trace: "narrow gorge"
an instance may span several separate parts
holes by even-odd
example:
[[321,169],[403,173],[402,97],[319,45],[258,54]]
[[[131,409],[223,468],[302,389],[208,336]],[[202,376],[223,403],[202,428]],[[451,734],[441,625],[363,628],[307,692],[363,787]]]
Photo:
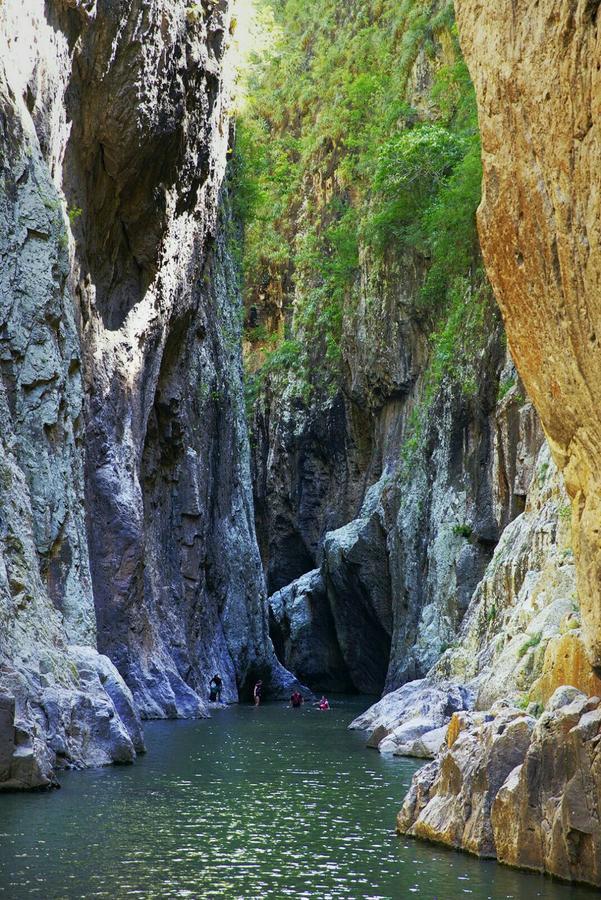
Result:
[[[599,343],[601,283],[601,37],[596,0],[546,0],[540,3],[425,0],[0,0],[0,793],[55,786],[65,770],[132,762],[146,751],[143,720],[208,718],[208,680],[220,672],[224,704],[248,703],[258,681],[267,700],[287,700],[293,692],[355,695],[352,728],[383,756],[419,758],[406,796],[398,795],[397,832],[561,879],[601,887],[601,474]],[[211,887],[192,896],[244,896]]]

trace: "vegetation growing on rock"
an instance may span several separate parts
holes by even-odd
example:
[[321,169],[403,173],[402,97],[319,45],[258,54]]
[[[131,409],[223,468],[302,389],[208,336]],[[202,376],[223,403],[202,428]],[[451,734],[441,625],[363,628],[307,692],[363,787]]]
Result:
[[483,341],[482,319],[490,298],[484,290],[475,224],[481,178],[480,149],[473,89],[460,53],[451,4],[434,0],[370,0],[366,3],[310,2],[261,0],[262,16],[272,34],[271,48],[252,67],[245,109],[238,122],[235,164],[238,210],[245,223],[244,264],[248,355],[251,359],[250,396],[254,401],[259,381],[278,372],[293,373],[294,390],[306,400],[311,396],[326,397],[340,388],[345,362],[345,324],[353,317],[366,261],[381,268],[383,279],[391,261],[407,257],[420,282],[413,298],[415,314],[432,334],[433,353],[426,400],[430,401],[447,374],[473,391],[473,381],[467,361]]

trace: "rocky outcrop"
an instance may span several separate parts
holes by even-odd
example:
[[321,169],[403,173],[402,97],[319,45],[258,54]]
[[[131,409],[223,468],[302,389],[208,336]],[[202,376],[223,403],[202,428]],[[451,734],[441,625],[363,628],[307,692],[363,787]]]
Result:
[[[64,65],[67,46],[43,19],[41,3],[26,10],[3,7],[0,13],[1,70],[0,87],[2,164],[0,170],[0,337],[1,375],[0,398],[1,439],[0,456],[0,688],[3,698],[1,787],[25,788],[49,785],[59,766],[131,761],[144,747],[138,715],[130,693],[112,664],[96,652],[96,630],[83,501],[84,492],[81,354],[69,281],[69,242],[62,198],[53,179],[61,149],[54,141],[66,125],[60,113],[59,69]],[[46,97],[46,117],[34,106],[37,89]],[[36,33],[38,50],[48,50],[47,69],[43,60],[35,59]],[[76,645],[88,645],[86,665]]]
[[536,725],[523,763],[512,772],[499,791],[492,808],[491,820],[499,860],[508,864],[550,873],[563,878],[601,886],[601,834],[599,826],[601,815],[601,704],[598,697],[588,698],[581,694],[564,706],[561,688],[551,699],[547,710]]
[[380,491],[378,485],[368,491],[358,518],[339,529],[326,535],[324,539],[322,572],[333,620],[336,637],[353,684],[360,692],[368,694],[380,693],[385,680],[389,662],[393,618],[385,512],[380,500]]
[[18,668],[3,662],[0,675],[0,790],[23,790],[54,786],[58,769],[130,763],[145,749],[140,718],[131,693],[111,661],[91,647],[69,646],[61,649],[59,645],[54,652],[41,646],[39,659],[35,660],[40,671],[33,671],[34,659],[18,660]]
[[566,879],[601,885],[601,850],[599,826],[601,707],[598,697],[589,698],[571,687],[557,689],[538,721],[519,710],[496,705],[489,713],[455,714],[447,731],[447,744],[436,760],[416,774],[396,824],[399,831],[482,855],[494,857],[507,864],[550,873]]
[[[556,468],[550,458],[548,447],[544,444],[539,453],[524,511],[504,531],[488,568],[474,594],[457,638],[432,669],[431,678],[455,679],[461,683],[470,683],[477,694],[478,709],[488,709],[499,699],[511,697],[515,700],[534,697],[534,684],[544,671],[547,647],[567,630],[576,634],[580,621],[576,592],[574,558],[571,543],[568,500]],[[566,683],[574,683],[565,670]]]
[[[65,178],[69,200],[83,210],[75,229],[74,276],[81,314],[87,421],[86,498],[89,524],[96,534],[90,546],[100,648],[113,658],[146,716],[196,715],[204,711],[206,684],[214,671],[220,670],[230,700],[261,672],[268,679],[277,668],[268,638],[262,573],[253,532],[248,453],[242,398],[237,278],[223,237],[228,219],[221,198],[229,131],[227,117],[228,87],[221,74],[230,21],[226,4],[207,4],[191,11],[183,4],[162,4],[149,16],[142,5],[103,14],[82,31],[66,106],[73,121],[66,151]],[[103,109],[102,116],[89,117],[89,109]],[[106,72],[99,82],[93,74],[100,69]]]
[[389,693],[351,723],[350,729],[370,731],[367,746],[376,748],[382,753],[430,758],[435,758],[446,739],[448,725],[454,713],[474,708],[475,692],[460,685],[442,682],[434,683],[427,679],[407,683],[395,691]]
[[490,818],[492,805],[506,780],[516,767],[522,763],[529,747],[535,720],[518,710],[507,709],[476,714],[456,714],[447,733],[447,747],[443,749],[437,760],[416,776],[397,819],[397,831],[465,850],[481,856],[495,857],[495,842]]
[[599,231],[601,172],[601,119],[598,100],[601,96],[601,38],[597,3],[583,0],[570,4],[557,0],[537,7],[521,0],[512,6],[488,4],[477,0],[463,0],[456,4],[462,43],[477,93],[484,163],[484,194],[479,216],[481,243],[488,273],[504,315],[509,343],[516,363],[548,436],[555,461],[563,474],[572,503],[575,546],[585,639],[591,664],[601,665],[601,547],[599,542],[601,433],[599,414],[601,383],[598,346],[600,317],[601,239]]
[[[473,594],[485,572],[503,525],[523,508],[541,438],[530,407],[520,396],[517,382],[497,405],[498,384],[502,374],[515,382],[515,372],[502,359],[498,333],[491,338],[490,354],[478,370],[479,392],[468,399],[456,385],[446,384],[427,415],[421,447],[409,464],[403,459],[401,436],[408,430],[412,407],[411,400],[387,404],[381,413],[387,422],[387,450],[383,473],[366,492],[355,519],[324,535],[316,553],[335,631],[330,639],[338,645],[354,688],[369,694],[391,689],[425,675],[449,645],[453,644]],[[279,593],[296,592],[303,578]],[[290,647],[285,661],[293,659]],[[313,634],[320,642],[324,635]]]
[[320,570],[313,570],[269,598],[270,627],[276,653],[287,669],[293,671],[300,681],[317,690],[343,692],[352,690],[353,686],[336,637],[336,631],[327,594]]
[[[435,385],[431,381],[433,321],[440,310],[423,307],[421,294],[429,264],[422,254],[392,237],[385,253],[377,251],[366,236],[359,241],[356,264],[340,304],[341,331],[335,363],[323,358],[317,333],[303,333],[303,316],[313,309],[326,317],[328,288],[317,301],[312,278],[292,277],[296,257],[291,249],[334,227],[338,208],[352,212],[354,197],[342,177],[347,149],[320,140],[318,152],[302,161],[302,197],[295,215],[280,237],[287,263],[267,265],[253,257],[247,308],[248,366],[253,375],[270,331],[272,348],[285,336],[283,362],[276,354],[253,383],[252,458],[257,534],[271,594],[280,591],[311,570],[321,569],[344,662],[357,689],[379,693],[424,675],[453,640],[474,591],[487,566],[502,527],[522,510],[527,484],[518,484],[517,469],[527,470],[512,454],[519,429],[516,392],[505,402],[504,423],[495,419],[501,377],[517,380],[506,357],[500,321],[486,285],[465,280],[458,289],[464,307],[478,306],[478,326]],[[431,122],[438,114],[431,90],[438,66],[458,62],[443,5],[435,2],[427,7],[440,24],[432,35],[433,54],[426,39],[401,15],[397,29],[408,29],[406,103],[412,108],[411,121]],[[308,365],[299,349],[315,343],[315,357]],[[373,9],[374,22],[394,15],[393,3],[387,11]],[[496,440],[508,458],[495,459]],[[282,117],[274,115],[273,132],[278,135]],[[352,23],[360,8],[353,7],[347,20]]]
[[3,694],[1,779],[6,785],[31,786],[51,781],[55,767],[132,759],[143,746],[138,716],[184,716],[205,714],[208,677],[220,670],[226,699],[234,700],[259,673],[273,690],[285,691],[292,680],[275,659],[268,632],[263,576],[254,533],[248,450],[242,395],[238,281],[225,236],[232,232],[224,176],[229,138],[227,50],[231,20],[227,3],[135,2],[124,4],[29,0],[0,7],[0,372],[1,466],[0,684]]

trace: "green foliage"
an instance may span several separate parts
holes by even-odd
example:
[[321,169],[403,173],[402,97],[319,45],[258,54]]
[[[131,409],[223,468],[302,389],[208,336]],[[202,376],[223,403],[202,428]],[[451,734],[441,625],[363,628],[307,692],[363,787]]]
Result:
[[463,537],[467,539],[471,538],[473,531],[470,525],[464,523],[460,523],[453,526],[452,531],[455,536]]
[[520,648],[518,654],[518,658],[521,659],[527,654],[529,650],[534,648],[538,646],[542,639],[542,633],[536,633],[529,638]]
[[194,3],[186,6],[186,16],[190,22],[201,22],[204,17],[204,11],[201,3]]
[[537,480],[539,488],[543,488],[550,466],[550,464],[546,462],[543,462],[537,471]]
[[281,369],[285,371],[294,370],[298,368],[301,351],[301,345],[295,340],[284,340],[278,347],[269,354],[265,366],[266,373],[271,370]]
[[558,514],[560,521],[566,524],[570,522],[572,513],[571,506],[568,504],[560,507]]
[[[446,378],[456,378],[467,396],[477,391],[473,368],[468,359],[482,333],[484,279],[479,264],[475,212],[480,199],[481,165],[474,93],[458,44],[451,3],[425,0],[258,0],[260,16],[272,25],[272,47],[253,59],[245,91],[246,105],[239,118],[233,161],[235,213],[244,223],[243,271],[247,300],[254,303],[275,285],[288,307],[286,342],[295,345],[266,350],[263,377],[292,368],[303,392],[333,393],[340,386],[344,319],[353,313],[360,276],[360,259],[403,259],[408,252],[425,275],[415,300],[417,311],[432,327],[432,362],[423,403],[408,423],[404,456],[408,461],[423,437],[424,410]],[[434,75],[426,116],[408,103],[411,70],[420,53],[431,62]],[[442,34],[447,64],[440,67]]]
[[81,216],[83,211],[80,207],[75,206],[67,208],[67,214],[72,227],[77,219]]
[[425,220],[443,184],[453,172],[465,152],[465,141],[441,125],[424,123],[393,136],[380,149],[373,183],[375,194],[371,214],[364,232],[382,250],[394,240],[407,242],[414,245],[428,242],[428,235]]
[[499,382],[498,392],[497,397],[497,401],[501,402],[511,389],[515,386],[516,382],[515,378],[508,378]]

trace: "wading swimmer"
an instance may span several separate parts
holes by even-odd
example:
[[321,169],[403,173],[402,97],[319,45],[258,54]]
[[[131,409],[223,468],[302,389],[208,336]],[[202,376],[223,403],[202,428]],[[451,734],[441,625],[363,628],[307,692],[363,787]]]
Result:
[[222,680],[218,674],[215,674],[212,679],[209,686],[210,688],[210,702],[215,702],[220,703],[223,684]]

